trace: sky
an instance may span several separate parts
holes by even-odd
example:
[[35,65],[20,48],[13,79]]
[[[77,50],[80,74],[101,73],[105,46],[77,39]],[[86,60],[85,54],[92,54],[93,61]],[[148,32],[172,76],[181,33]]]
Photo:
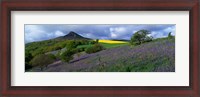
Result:
[[175,36],[176,25],[174,24],[103,24],[72,24],[74,25],[62,24],[26,24],[25,27],[25,43],[33,42],[38,41],[46,40],[54,38],[61,36],[63,36],[67,34],[71,31],[73,31],[82,36],[85,37],[93,39],[121,39],[130,40],[131,36],[136,32],[143,29],[151,32],[150,36],[151,36],[154,38],[158,38],[167,37],[169,32],[172,32],[172,35]]

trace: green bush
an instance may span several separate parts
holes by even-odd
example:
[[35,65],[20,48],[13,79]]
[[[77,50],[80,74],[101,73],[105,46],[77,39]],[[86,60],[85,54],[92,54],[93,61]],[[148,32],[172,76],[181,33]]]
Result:
[[53,54],[48,54],[46,55],[52,59],[56,60],[57,59],[55,55]]
[[86,53],[89,53],[87,54],[98,52],[105,49],[101,44],[94,44],[93,46],[89,47],[86,49]]
[[28,70],[32,68],[32,66],[30,64],[26,63],[25,64],[25,70]]
[[99,43],[99,39],[96,39],[96,43]]
[[82,48],[78,48],[74,49],[76,50],[76,53],[83,52],[84,51],[84,47],[80,47]]
[[38,49],[33,52],[32,55],[34,57],[38,55],[44,54],[46,52],[44,52],[42,47]]
[[95,44],[97,42],[95,41],[90,41],[89,45],[90,44]]
[[59,50],[55,55],[57,59],[62,59],[60,58],[61,52],[61,50]]
[[175,36],[173,36],[170,34],[173,32],[169,32],[168,34],[168,38],[171,39]]
[[51,56],[53,55],[46,54],[48,55],[42,54],[35,56],[30,62],[31,65],[34,66],[38,66],[42,69],[40,70],[43,70],[43,68],[48,66],[50,64],[54,62],[56,60]]
[[32,68],[32,67],[29,62],[30,62],[33,57],[30,52],[26,51],[25,54],[25,70],[27,70],[31,68]]
[[68,49],[73,49],[77,47],[78,46],[78,42],[76,41],[69,41],[66,47]]
[[70,49],[65,51],[60,55],[62,56],[60,56],[62,61],[68,62],[73,59],[73,55],[75,54],[75,50],[74,49]]

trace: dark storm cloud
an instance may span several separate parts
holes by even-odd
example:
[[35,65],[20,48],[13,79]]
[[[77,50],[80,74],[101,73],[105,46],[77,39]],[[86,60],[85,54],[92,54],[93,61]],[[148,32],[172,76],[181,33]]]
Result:
[[130,38],[135,32],[139,30],[144,29],[151,31],[151,36],[155,37],[153,38],[166,37],[170,31],[173,35],[175,35],[175,25],[173,24],[131,24],[126,25],[119,24],[121,25],[116,24],[98,25],[74,25],[54,24],[45,24],[35,25],[31,25],[27,24],[29,25],[25,25],[25,43],[30,42],[44,40],[54,38],[59,36],[63,36],[67,34],[71,31],[73,31],[85,37],[95,39],[130,39]]

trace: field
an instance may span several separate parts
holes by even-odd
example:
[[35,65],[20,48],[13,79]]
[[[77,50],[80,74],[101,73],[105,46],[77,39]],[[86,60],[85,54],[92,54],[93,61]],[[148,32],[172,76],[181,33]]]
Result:
[[[73,56],[74,58],[69,63],[63,62],[60,60],[58,60],[53,63],[48,65],[43,71],[48,72],[174,72],[175,70],[175,39],[173,38],[170,39],[166,38],[162,38],[164,39],[155,40],[151,42],[149,42],[136,46],[130,46],[128,42],[125,41],[99,40],[99,43],[103,45],[106,49],[95,53],[89,54],[82,52],[78,53]],[[35,67],[32,69],[28,71],[36,72],[40,72],[41,71],[39,67]],[[89,45],[80,45],[76,48],[86,47],[88,47],[92,46],[91,44]]]
[[99,40],[100,43],[104,43],[113,44],[120,44],[127,43],[129,42],[123,41],[111,40]]
[[[100,41],[98,42],[106,48],[112,48],[122,46],[128,45],[129,43],[125,41],[121,41],[109,40],[98,40]],[[81,45],[77,47],[80,48],[84,47],[85,48],[93,46],[89,44],[90,45]]]

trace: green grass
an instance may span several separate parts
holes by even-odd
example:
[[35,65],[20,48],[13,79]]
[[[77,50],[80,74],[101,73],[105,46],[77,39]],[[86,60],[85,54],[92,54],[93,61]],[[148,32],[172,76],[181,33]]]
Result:
[[[164,58],[162,59],[156,59],[158,60],[154,62],[152,61],[147,60],[147,61],[142,60],[138,62],[137,63],[137,64],[124,63],[123,61],[116,61],[116,63],[112,65],[104,66],[105,67],[99,66],[97,67],[92,69],[92,71],[99,72],[154,72],[154,70],[158,67],[163,68],[167,68],[170,63],[170,61],[168,59]],[[135,60],[137,60],[136,58]]]
[[94,45],[90,44],[88,45],[78,45],[77,48],[85,48],[92,47]]
[[128,43],[122,43],[114,44],[104,43],[100,43],[106,48],[113,48],[121,46],[128,45]]

